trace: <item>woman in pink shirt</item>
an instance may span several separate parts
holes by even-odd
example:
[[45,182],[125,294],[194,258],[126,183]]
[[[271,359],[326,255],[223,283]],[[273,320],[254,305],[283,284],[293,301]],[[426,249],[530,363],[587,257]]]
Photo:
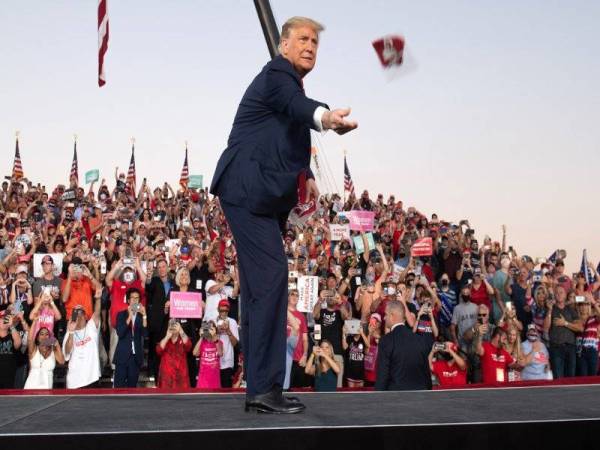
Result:
[[36,300],[34,307],[30,313],[29,318],[32,323],[31,335],[35,337],[41,328],[47,328],[51,336],[53,335],[54,323],[60,320],[62,317],[60,312],[54,303],[53,299],[48,289],[44,288],[40,296]]
[[223,348],[217,333],[217,327],[213,321],[209,321],[202,324],[201,336],[193,351],[193,355],[200,358],[197,388],[212,389],[218,389],[221,387],[220,380],[220,358],[223,354]]

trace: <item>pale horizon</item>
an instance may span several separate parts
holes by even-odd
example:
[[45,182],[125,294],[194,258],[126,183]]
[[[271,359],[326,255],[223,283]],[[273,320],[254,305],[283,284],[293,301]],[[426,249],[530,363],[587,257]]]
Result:
[[[392,194],[430,216],[433,212],[450,221],[469,219],[480,242],[486,234],[500,241],[502,223],[508,226],[508,242],[521,254],[546,258],[557,248],[567,249],[567,273],[578,271],[584,247],[595,268],[600,256],[600,240],[595,236],[600,213],[585,203],[597,193],[595,171],[599,166],[600,130],[596,123],[600,113],[599,31],[600,5],[580,0],[564,4],[536,1],[424,3],[381,1],[370,3],[308,0],[302,3],[270,0],[278,25],[292,15],[305,15],[324,23],[316,69],[304,79],[307,95],[336,107],[351,106],[360,129],[343,137],[328,133],[320,137],[322,170],[327,159],[338,188],[343,189],[343,149],[348,151],[348,163],[358,195],[366,187],[372,196]],[[80,183],[86,170],[97,169],[112,187],[115,166],[126,172],[131,152],[130,136],[136,138],[137,180],[147,177],[152,187],[166,180],[176,187],[188,141],[190,174],[202,174],[206,185],[224,148],[236,109],[246,86],[270,58],[252,1],[180,1],[167,7],[163,1],[109,1],[110,40],[105,62],[107,85],[97,88],[97,2],[52,1],[6,2],[0,6],[0,50],[4,63],[0,78],[0,142],[4,156],[0,169],[5,176],[12,171],[15,131],[20,130],[21,157],[26,177],[51,187],[68,181],[73,149],[73,134],[77,134]],[[370,42],[384,34],[403,34],[418,70],[391,80],[381,68]]]

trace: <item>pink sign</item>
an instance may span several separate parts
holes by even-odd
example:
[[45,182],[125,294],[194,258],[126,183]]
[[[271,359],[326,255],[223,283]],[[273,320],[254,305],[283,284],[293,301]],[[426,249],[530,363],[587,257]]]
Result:
[[169,301],[170,301],[170,305],[169,309],[171,318],[202,318],[202,307],[201,305],[202,297],[201,293],[191,292],[177,292],[171,291]]
[[349,212],[350,229],[354,231],[366,232],[373,231],[374,227],[374,223],[375,213],[371,211],[365,211],[355,210]]

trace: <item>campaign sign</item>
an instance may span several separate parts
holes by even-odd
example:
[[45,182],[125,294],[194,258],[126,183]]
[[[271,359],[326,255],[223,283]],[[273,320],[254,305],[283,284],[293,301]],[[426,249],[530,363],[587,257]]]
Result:
[[178,292],[170,291],[170,305],[169,310],[171,318],[202,318],[202,307],[201,305],[202,297],[201,293],[191,292]]
[[190,175],[189,178],[188,187],[191,188],[202,189],[203,187],[203,175]]
[[299,292],[299,300],[297,306],[297,310],[305,313],[312,312],[315,305],[318,299],[318,289],[319,285],[317,276],[300,276],[297,281],[297,288]]
[[350,229],[349,225],[329,224],[329,228],[331,239],[331,241],[340,241],[345,239],[349,239],[350,235]]
[[89,171],[85,173],[85,183],[87,184],[98,181],[99,179],[99,171],[98,169],[94,169]]
[[432,237],[424,237],[426,238],[417,239],[413,245],[411,249],[411,253],[413,257],[431,256],[433,252]]
[[43,275],[42,262],[43,257],[47,255],[51,256],[53,260],[53,272],[55,276],[59,276],[62,272],[63,260],[63,253],[54,253],[50,254],[46,253],[35,253],[33,256],[33,273],[34,277],[40,277]]
[[374,227],[374,223],[375,213],[371,211],[363,211],[355,210],[350,212],[349,217],[350,225],[350,229],[354,231],[366,232],[367,231],[373,231]]
[[[354,236],[353,239],[355,249],[357,254],[362,254],[365,250],[363,241],[362,236],[358,235],[360,236]],[[365,236],[367,239],[370,251],[375,249],[375,245],[374,238],[372,233],[366,233]]]

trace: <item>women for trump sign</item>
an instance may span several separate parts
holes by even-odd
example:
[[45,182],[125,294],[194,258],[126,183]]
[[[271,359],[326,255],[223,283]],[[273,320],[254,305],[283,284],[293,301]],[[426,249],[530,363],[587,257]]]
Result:
[[169,309],[171,318],[202,318],[202,297],[201,293],[191,292],[177,292],[171,291],[169,301],[170,301],[170,305]]

